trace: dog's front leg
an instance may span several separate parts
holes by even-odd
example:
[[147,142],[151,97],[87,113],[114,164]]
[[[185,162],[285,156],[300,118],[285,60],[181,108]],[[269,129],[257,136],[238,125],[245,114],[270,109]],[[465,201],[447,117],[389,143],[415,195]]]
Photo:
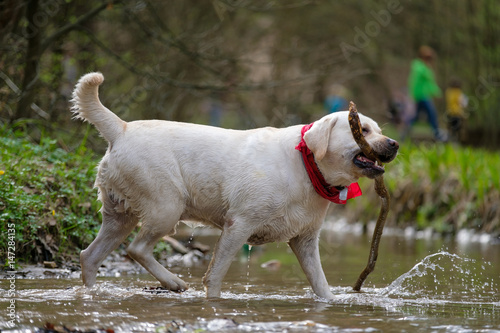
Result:
[[238,252],[248,239],[251,233],[243,228],[239,228],[236,223],[229,226],[226,225],[215,247],[212,259],[210,263],[207,271],[203,279],[203,283],[205,287],[207,298],[216,298],[220,297],[222,282],[230,266],[233,259]]
[[319,230],[315,233],[297,236],[289,241],[290,246],[297,258],[316,295],[323,298],[328,299],[335,298],[331,292],[323,270],[321,264],[319,252]]

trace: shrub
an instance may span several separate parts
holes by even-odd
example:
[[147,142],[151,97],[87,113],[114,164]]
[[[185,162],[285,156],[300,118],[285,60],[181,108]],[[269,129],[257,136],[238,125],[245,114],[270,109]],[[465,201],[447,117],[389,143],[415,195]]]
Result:
[[93,182],[95,178],[97,161],[94,155],[85,150],[83,143],[75,153],[70,153],[58,147],[57,141],[44,136],[38,145],[31,142],[20,133],[15,133],[6,128],[0,128],[0,215],[1,225],[0,247],[4,252],[6,248],[7,224],[15,224],[16,258],[23,261],[61,260],[66,259],[66,254],[70,254],[88,245],[96,235],[99,227],[99,204],[96,199],[96,192],[93,188]]

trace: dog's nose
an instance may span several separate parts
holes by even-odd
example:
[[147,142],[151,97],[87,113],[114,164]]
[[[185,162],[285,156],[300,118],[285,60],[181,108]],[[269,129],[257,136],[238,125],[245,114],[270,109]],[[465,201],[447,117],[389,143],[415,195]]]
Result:
[[396,141],[392,139],[386,137],[385,146],[379,154],[378,158],[379,158],[380,162],[385,163],[387,163],[393,160],[397,155],[397,154],[399,147],[399,143]]
[[399,143],[396,141],[392,139],[388,138],[387,140],[388,146],[395,150],[398,150],[399,148]]

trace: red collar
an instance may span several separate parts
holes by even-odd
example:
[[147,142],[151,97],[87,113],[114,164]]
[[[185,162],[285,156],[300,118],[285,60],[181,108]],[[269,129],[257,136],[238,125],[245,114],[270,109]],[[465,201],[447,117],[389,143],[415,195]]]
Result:
[[343,187],[338,187],[332,186],[326,182],[314,159],[314,155],[308,147],[304,139],[304,134],[311,128],[314,123],[302,127],[301,134],[301,141],[294,149],[301,151],[303,161],[307,172],[315,190],[320,196],[332,202],[339,204],[345,204],[347,199],[354,198],[361,195],[362,193],[358,183],[352,183],[347,188],[347,195],[345,200],[340,199],[340,195],[341,191],[346,189]]

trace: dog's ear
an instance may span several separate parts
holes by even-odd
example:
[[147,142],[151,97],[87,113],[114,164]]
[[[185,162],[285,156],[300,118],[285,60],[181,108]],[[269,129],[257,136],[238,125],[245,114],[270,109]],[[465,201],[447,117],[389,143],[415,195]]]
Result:
[[316,161],[320,161],[325,157],[328,147],[331,132],[333,129],[337,121],[337,117],[333,115],[329,115],[322,118],[313,124],[313,125],[304,135],[304,140],[309,148],[313,153]]

